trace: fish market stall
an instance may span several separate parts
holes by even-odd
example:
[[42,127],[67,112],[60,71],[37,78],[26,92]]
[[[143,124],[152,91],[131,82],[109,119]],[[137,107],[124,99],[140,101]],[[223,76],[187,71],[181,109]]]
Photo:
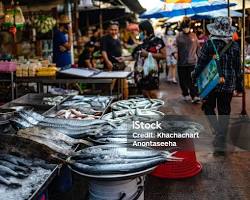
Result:
[[[107,199],[117,197],[117,199],[144,199],[144,186],[145,176],[153,171],[155,167],[162,163],[180,160],[174,154],[168,151],[160,151],[144,147],[137,148],[130,146],[130,139],[131,134],[130,129],[127,125],[135,119],[150,121],[159,119],[163,117],[164,113],[156,110],[165,103],[156,99],[147,99],[141,98],[131,99],[127,101],[118,101],[112,104],[113,109],[110,113],[106,113],[110,108],[113,101],[113,97],[105,96],[82,96],[78,95],[72,96],[29,94],[11,102],[6,106],[18,107],[22,106],[30,109],[22,109],[16,110],[9,120],[16,131],[15,134],[8,134],[4,137],[15,137],[18,144],[11,153],[20,155],[20,151],[24,146],[28,146],[32,149],[37,149],[25,154],[25,158],[32,160],[36,157],[46,156],[46,161],[52,162],[53,161],[61,165],[68,165],[72,172],[80,177],[87,178],[89,186],[89,199],[93,200],[100,199],[101,196]],[[50,181],[55,177],[53,173],[55,169],[52,169],[46,178],[50,180],[35,189],[31,195],[35,196],[34,191],[44,191],[48,186]],[[38,109],[44,106],[43,111],[37,112],[31,107]],[[9,151],[12,147],[4,147]]]

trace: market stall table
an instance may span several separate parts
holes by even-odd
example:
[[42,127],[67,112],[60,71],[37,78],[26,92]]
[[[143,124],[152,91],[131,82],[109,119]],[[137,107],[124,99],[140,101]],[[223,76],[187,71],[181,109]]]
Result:
[[[44,85],[53,84],[61,84],[74,83],[79,82],[79,83],[100,84],[110,84],[110,86],[113,82],[113,80],[118,80],[118,97],[121,92],[123,92],[123,80],[129,78],[127,77],[131,76],[132,72],[119,71],[109,72],[100,72],[96,74],[92,74],[92,75],[87,77],[80,74],[72,73],[72,70],[70,71],[71,73],[70,73],[66,70],[58,72],[56,77],[50,76],[52,77],[16,77],[14,81],[16,84],[21,83],[37,83],[38,91],[38,93],[43,93],[43,87]],[[110,95],[112,95],[112,89],[110,89]],[[17,87],[16,89],[16,94],[17,92]]]

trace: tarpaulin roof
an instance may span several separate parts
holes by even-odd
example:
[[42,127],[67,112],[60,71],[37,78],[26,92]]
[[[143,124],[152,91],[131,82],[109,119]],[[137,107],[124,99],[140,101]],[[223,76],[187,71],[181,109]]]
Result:
[[106,2],[110,3],[114,5],[122,5],[122,4],[126,6],[133,12],[138,13],[140,14],[144,12],[145,10],[141,5],[138,0],[101,0],[102,2]]

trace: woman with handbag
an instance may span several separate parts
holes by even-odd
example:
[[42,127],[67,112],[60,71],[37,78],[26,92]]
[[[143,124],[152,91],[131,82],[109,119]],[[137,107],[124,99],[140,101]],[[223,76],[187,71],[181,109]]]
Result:
[[[211,35],[209,40],[205,43],[201,50],[199,55],[197,64],[193,73],[192,74],[193,80],[196,80],[204,69],[213,58],[216,58],[217,69],[219,77],[219,81],[216,87],[203,99],[203,103],[202,108],[210,123],[214,130],[215,138],[213,143],[214,147],[214,156],[224,156],[226,149],[226,143],[229,121],[229,117],[231,110],[231,102],[233,95],[234,91],[241,92],[242,90],[241,70],[240,53],[240,48],[237,42],[233,41],[232,38],[233,34],[236,30],[231,24],[230,18],[226,17],[218,17],[213,24],[209,24],[207,28]],[[216,115],[215,108],[217,108],[218,118]]]
[[[139,90],[141,90],[144,96],[150,98],[157,98],[157,94],[159,86],[159,76],[158,71],[159,65],[159,61],[166,59],[166,50],[165,45],[162,39],[155,36],[154,31],[152,24],[148,21],[143,21],[139,24],[140,34],[140,39],[144,42],[136,47],[132,55],[136,61],[135,70],[135,77]],[[147,61],[147,57],[152,62],[147,62],[157,66],[149,66],[145,69],[144,65]],[[145,70],[147,71],[145,74]]]

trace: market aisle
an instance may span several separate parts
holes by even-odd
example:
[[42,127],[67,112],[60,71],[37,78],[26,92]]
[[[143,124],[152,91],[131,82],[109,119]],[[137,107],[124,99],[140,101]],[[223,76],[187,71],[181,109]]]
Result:
[[[201,141],[195,141],[197,159],[203,164],[203,171],[195,177],[183,180],[165,180],[150,176],[147,178],[145,190],[145,200],[164,200],[168,199],[175,200],[204,200],[229,200],[233,199],[242,200],[246,200],[250,198],[250,188],[249,184],[250,178],[250,173],[249,169],[250,163],[250,152],[242,151],[242,150],[231,145],[230,150],[232,151],[228,157],[224,158],[214,158],[212,154],[213,150],[211,143],[213,138],[211,131],[207,126],[206,121],[200,108],[202,105],[192,105],[191,103],[187,103],[182,100],[181,101],[179,85],[168,84],[162,81],[160,89],[161,93],[161,97],[165,100],[166,105],[160,110],[168,114],[179,115],[185,115],[195,119],[201,120],[207,131],[201,135]],[[241,110],[241,98],[234,98],[232,104],[232,116],[238,116]],[[250,112],[250,105],[248,104],[247,112]],[[250,92],[249,89],[247,92],[249,97]]]

